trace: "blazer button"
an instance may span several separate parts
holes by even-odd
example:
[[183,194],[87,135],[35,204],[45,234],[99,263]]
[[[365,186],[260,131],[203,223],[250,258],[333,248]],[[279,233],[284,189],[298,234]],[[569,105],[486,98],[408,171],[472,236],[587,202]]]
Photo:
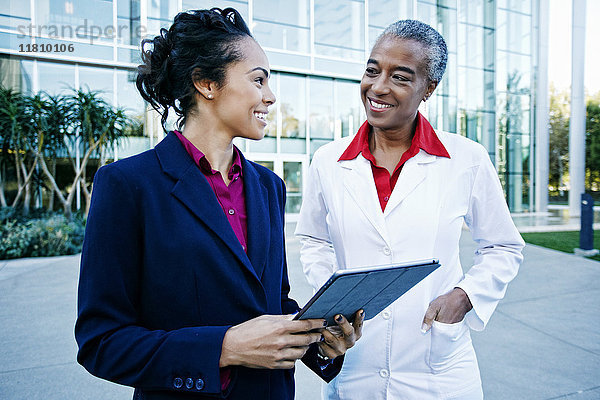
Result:
[[188,389],[192,389],[194,386],[194,382],[192,378],[187,378],[185,382],[186,388]]
[[204,387],[204,381],[201,379],[197,379],[196,384],[196,389],[198,390],[202,390]]
[[228,212],[230,215],[234,215],[235,214],[235,210],[233,209],[229,209]]
[[173,386],[177,389],[181,388],[183,385],[183,379],[179,377],[176,377],[173,382]]

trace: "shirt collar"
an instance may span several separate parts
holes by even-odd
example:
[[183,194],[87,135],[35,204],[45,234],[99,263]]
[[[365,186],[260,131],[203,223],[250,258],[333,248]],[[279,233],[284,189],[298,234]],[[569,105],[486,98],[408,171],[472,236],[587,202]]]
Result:
[[[188,139],[181,133],[176,130],[174,132],[177,136],[183,145],[188,154],[191,156],[195,164],[205,173],[215,174],[219,171],[213,170],[208,160],[204,154]],[[228,177],[231,181],[238,174],[242,177],[242,166],[239,151],[235,145],[233,145],[234,150],[233,154],[234,158],[233,163],[228,173]]]
[[[431,155],[442,157],[450,158],[449,154],[437,136],[433,128],[424,116],[419,111],[417,114],[417,124],[409,152],[413,150],[415,154],[421,149]],[[365,121],[350,144],[339,159],[338,161],[349,160],[355,159],[358,155],[362,153],[363,157],[375,164],[375,160],[369,148],[369,134],[371,130],[371,126]]]

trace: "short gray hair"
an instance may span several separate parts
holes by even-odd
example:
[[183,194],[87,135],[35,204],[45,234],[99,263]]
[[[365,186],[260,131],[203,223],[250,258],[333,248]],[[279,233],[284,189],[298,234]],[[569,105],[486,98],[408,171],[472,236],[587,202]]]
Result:
[[420,21],[419,20],[400,20],[388,26],[376,41],[378,42],[384,37],[390,36],[400,39],[413,40],[423,45],[425,49],[427,62],[428,76],[428,80],[433,81],[440,82],[446,69],[448,54],[447,47],[444,39],[441,34],[429,25]]

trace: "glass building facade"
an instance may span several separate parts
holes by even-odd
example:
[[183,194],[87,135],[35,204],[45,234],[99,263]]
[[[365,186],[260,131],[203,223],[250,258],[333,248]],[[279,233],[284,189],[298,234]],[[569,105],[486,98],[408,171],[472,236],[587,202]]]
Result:
[[[466,136],[484,145],[496,166],[511,210],[515,212],[533,211],[533,166],[536,37],[538,0],[185,0],[4,0],[0,8],[0,76],[2,84],[30,94],[42,90],[55,94],[78,88],[101,90],[105,99],[114,105],[125,107],[130,116],[145,123],[145,136],[128,139],[115,152],[115,159],[131,155],[155,145],[163,136],[157,114],[149,109],[138,94],[134,83],[141,39],[156,35],[161,27],[169,27],[176,13],[182,10],[216,7],[234,7],[240,12],[268,56],[272,71],[271,86],[279,101],[271,108],[266,136],[262,141],[235,140],[247,157],[272,169],[286,181],[288,191],[287,212],[292,215],[298,212],[302,199],[303,180],[312,155],[318,147],[337,138],[354,134],[365,117],[359,94],[359,84],[370,48],[387,25],[399,19],[412,18],[422,20],[437,29],[447,41],[449,52],[447,71],[434,94],[422,110],[435,128]],[[41,51],[42,45],[52,45],[51,51]]]

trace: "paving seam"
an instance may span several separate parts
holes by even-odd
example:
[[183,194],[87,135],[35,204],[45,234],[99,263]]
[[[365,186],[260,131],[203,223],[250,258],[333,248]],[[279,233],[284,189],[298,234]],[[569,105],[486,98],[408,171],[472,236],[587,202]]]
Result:
[[518,300],[508,300],[506,301],[502,300],[498,306],[500,310],[503,305],[523,303],[528,302],[540,300],[544,300],[550,298],[555,298],[560,296],[564,296],[576,294],[582,294],[588,292],[593,292],[600,291],[600,288],[593,288],[591,289],[581,290],[570,292],[561,292],[560,294],[556,294],[544,296],[537,297]]
[[551,400],[564,399],[569,397],[570,396],[575,396],[581,394],[599,389],[600,389],[600,385],[595,387],[578,391],[559,396],[546,399],[547,400]]
[[45,365],[43,366],[36,366],[17,369],[4,371],[0,371],[0,375],[12,373],[17,372],[35,370],[48,368],[64,366],[75,364],[76,365],[80,365],[75,361],[71,361],[69,362],[61,363]]
[[517,318],[511,316],[504,312],[497,310],[498,313],[523,325],[529,328],[545,335],[570,346],[575,347],[584,351],[592,354],[596,356],[600,356],[600,353],[593,351],[572,343],[565,340],[557,337],[544,331],[539,329],[533,325],[531,325]]

